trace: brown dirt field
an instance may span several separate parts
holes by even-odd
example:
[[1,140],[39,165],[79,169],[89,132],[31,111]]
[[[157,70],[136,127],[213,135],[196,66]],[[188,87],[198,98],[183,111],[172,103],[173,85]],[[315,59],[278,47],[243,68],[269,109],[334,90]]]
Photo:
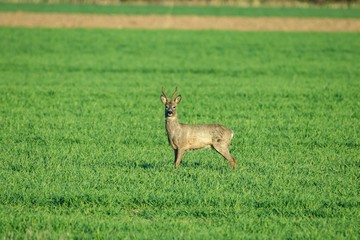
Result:
[[186,29],[199,30],[203,29],[249,31],[295,31],[318,32],[360,32],[360,20],[356,19],[341,19],[319,18],[278,18],[274,17],[268,18],[227,17],[221,17],[179,16],[165,16],[155,15],[145,16],[111,15],[60,14],[34,13],[16,12],[18,13],[0,13],[0,26],[25,27],[73,28],[94,28],[135,29]]

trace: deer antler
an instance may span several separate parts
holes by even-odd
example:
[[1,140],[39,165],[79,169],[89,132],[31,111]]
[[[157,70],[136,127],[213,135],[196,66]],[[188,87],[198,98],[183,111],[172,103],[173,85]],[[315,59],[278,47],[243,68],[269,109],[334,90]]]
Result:
[[163,86],[162,88],[162,92],[164,96],[167,100],[168,102],[169,100],[169,99],[165,92],[165,90]]
[[174,98],[174,97],[178,89],[178,87],[176,85],[175,92],[172,94],[171,99],[173,102]]

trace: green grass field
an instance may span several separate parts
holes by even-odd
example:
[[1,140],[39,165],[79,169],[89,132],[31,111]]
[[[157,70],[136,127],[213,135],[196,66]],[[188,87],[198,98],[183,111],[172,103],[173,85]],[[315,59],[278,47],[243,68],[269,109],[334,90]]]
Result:
[[27,12],[68,13],[95,14],[115,14],[138,15],[148,15],[152,14],[161,15],[188,15],[211,16],[266,17],[300,17],[339,18],[360,18],[360,7],[344,8],[337,9],[325,7],[319,8],[312,7],[306,8],[292,8],[270,7],[260,7],[256,8],[246,7],[222,6],[187,6],[177,5],[173,6],[159,5],[129,5],[125,4],[117,5],[78,4],[72,4],[66,3],[58,4],[54,4],[10,3],[0,2],[0,12],[8,12],[23,11]]
[[[356,33],[302,33],[203,31],[174,31],[45,29],[0,28],[0,239],[289,239],[358,239],[360,215],[359,205],[360,129],[360,35]],[[171,92],[178,85],[183,98],[178,110],[180,121],[187,123],[222,123],[236,131],[231,150],[238,162],[238,168],[234,173],[222,157],[209,149],[186,153],[179,169],[173,169],[173,153],[167,142],[164,126],[164,110],[160,101],[161,85]]]

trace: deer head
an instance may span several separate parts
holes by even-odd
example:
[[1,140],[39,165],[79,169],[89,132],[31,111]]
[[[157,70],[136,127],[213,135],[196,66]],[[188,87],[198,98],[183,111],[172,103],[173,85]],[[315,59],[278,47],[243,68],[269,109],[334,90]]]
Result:
[[165,118],[176,117],[177,115],[176,108],[178,103],[179,104],[181,100],[181,95],[179,95],[175,98],[174,98],[178,88],[176,87],[174,92],[171,97],[171,99],[166,95],[164,87],[162,87],[162,91],[163,95],[160,96],[161,101],[165,106]]

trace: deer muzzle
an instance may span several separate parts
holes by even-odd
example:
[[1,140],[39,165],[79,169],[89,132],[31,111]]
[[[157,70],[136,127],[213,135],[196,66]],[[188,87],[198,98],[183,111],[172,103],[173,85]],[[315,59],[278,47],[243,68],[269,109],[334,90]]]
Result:
[[173,115],[173,111],[170,109],[168,110],[166,110],[166,116],[169,117]]

